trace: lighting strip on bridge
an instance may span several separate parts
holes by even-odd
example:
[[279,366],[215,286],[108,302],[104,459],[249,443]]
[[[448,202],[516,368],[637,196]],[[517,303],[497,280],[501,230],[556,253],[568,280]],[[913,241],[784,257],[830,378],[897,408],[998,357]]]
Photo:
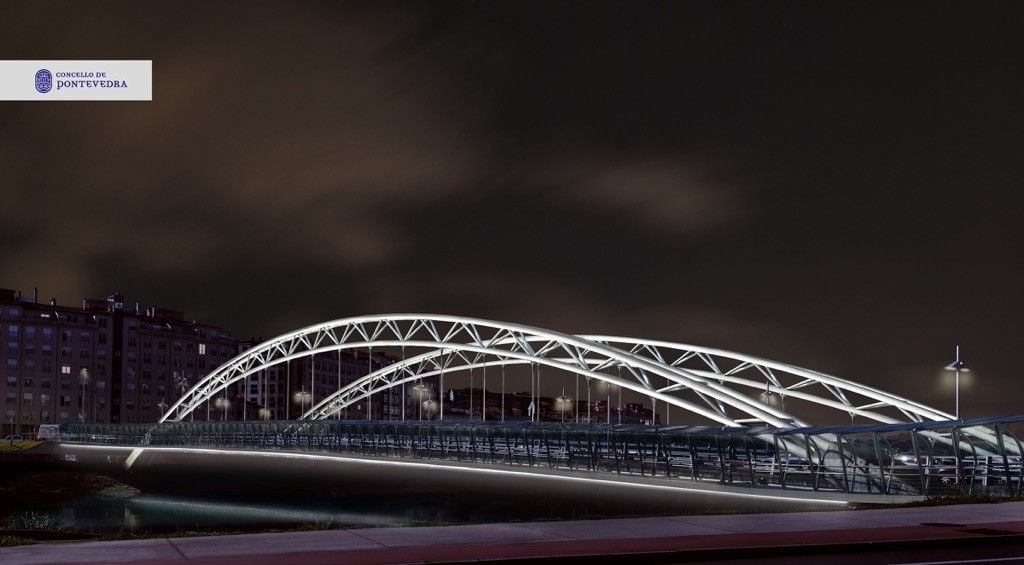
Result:
[[625,481],[543,474],[543,473],[481,468],[457,465],[363,459],[340,456],[332,456],[298,453],[277,453],[247,450],[227,450],[173,447],[137,447],[64,444],[65,447],[77,449],[110,449],[173,452],[193,454],[238,455],[328,461],[390,466],[419,469],[449,469],[486,474],[559,480],[578,483],[634,487],[664,491],[727,496],[790,502],[803,502],[811,504],[847,505],[849,501],[791,497],[733,492],[661,485],[655,485]]

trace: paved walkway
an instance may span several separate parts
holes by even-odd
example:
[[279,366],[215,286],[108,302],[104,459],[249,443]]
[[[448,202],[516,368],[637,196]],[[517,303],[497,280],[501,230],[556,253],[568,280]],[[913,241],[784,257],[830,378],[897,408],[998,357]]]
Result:
[[563,561],[593,562],[596,556],[613,554],[616,562],[637,558],[707,558],[745,550],[773,548],[772,553],[810,546],[897,542],[906,543],[976,543],[969,540],[994,540],[997,536],[1020,540],[1024,534],[1024,501],[1007,503],[851,511],[668,517],[454,526],[360,529],[101,542],[48,543],[0,549],[1,563],[82,563],[146,561],[154,564],[187,561],[218,564],[249,563],[258,555],[279,563],[362,563],[369,564],[558,557]]

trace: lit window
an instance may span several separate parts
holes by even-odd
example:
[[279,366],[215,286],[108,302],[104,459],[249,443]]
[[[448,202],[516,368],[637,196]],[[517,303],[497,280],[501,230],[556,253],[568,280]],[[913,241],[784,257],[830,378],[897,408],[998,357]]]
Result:
[[200,342],[199,347],[199,355],[206,355],[206,344]]
[[71,370],[71,367],[67,365],[62,365],[61,368],[61,373],[64,374],[70,374]]

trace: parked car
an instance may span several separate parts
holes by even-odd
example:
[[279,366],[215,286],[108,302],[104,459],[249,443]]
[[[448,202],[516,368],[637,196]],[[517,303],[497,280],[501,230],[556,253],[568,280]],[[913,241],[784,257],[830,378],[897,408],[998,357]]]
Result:
[[36,439],[41,441],[43,440],[56,441],[60,441],[60,434],[59,425],[55,424],[41,424],[38,429]]

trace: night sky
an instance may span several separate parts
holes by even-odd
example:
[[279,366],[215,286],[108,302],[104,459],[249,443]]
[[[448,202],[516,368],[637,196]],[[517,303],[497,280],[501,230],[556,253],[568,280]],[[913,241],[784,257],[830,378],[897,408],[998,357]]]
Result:
[[942,371],[958,341],[975,370],[964,394],[962,413],[971,416],[1024,413],[1021,362],[1024,269],[1022,172],[1024,13],[1012,2],[868,2],[542,3],[470,1],[435,3],[30,2],[0,4],[0,59],[153,59],[153,102],[0,103],[0,284],[70,304],[119,289],[133,303],[171,307],[240,335],[269,337],[311,323],[358,314],[409,311],[461,314],[544,326],[568,332],[632,335],[722,347],[834,373],[953,411],[952,376]]

